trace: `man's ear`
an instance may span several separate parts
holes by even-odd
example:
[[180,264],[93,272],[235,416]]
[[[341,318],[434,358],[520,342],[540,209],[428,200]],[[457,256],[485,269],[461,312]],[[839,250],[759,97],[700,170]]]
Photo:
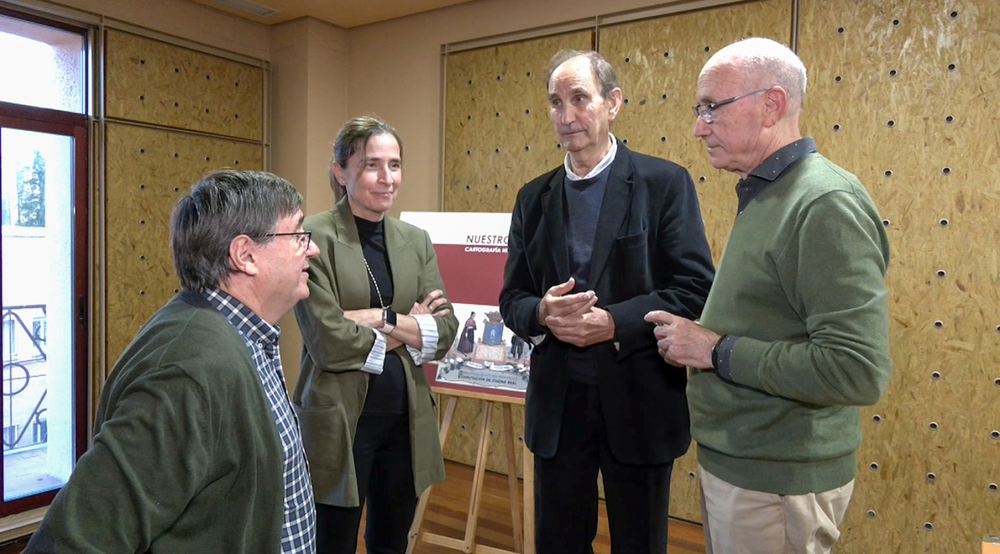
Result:
[[606,100],[611,104],[610,109],[610,121],[614,121],[623,104],[623,95],[621,89],[616,87],[611,92]]
[[249,276],[255,276],[258,272],[257,262],[258,262],[256,254],[258,245],[254,240],[245,235],[240,235],[231,241],[229,249],[229,264],[231,268],[237,272],[245,274]]
[[775,86],[765,92],[764,105],[764,127],[770,128],[778,123],[785,115],[788,105],[788,98],[787,93],[781,86]]

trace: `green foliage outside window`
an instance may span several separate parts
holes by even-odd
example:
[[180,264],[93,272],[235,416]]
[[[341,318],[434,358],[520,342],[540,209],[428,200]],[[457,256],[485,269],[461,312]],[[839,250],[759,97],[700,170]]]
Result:
[[[25,166],[17,172],[16,185],[18,201],[18,210],[17,225],[24,227],[45,227],[45,160],[41,155],[36,149],[34,159],[31,167]],[[6,204],[3,216],[6,223],[9,218]]]

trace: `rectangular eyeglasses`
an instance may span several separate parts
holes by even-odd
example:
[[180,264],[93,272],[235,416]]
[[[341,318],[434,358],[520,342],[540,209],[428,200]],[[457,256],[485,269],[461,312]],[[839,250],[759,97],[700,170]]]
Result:
[[768,87],[730,98],[717,102],[710,103],[703,105],[700,104],[693,107],[694,113],[706,123],[712,123],[715,121],[714,110],[755,94],[769,90],[772,87]]

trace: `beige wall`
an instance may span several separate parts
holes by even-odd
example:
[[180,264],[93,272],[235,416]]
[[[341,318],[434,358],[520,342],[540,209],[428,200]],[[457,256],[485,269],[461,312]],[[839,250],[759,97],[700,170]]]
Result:
[[[330,209],[333,203],[333,194],[329,186],[327,166],[333,141],[338,128],[348,118],[346,90],[349,56],[347,31],[314,19],[305,18],[272,27],[271,34],[272,83],[271,88],[271,171],[287,179],[295,185],[305,198],[303,210],[307,216]],[[293,389],[298,376],[301,337],[293,315],[289,313],[280,323],[282,329],[281,352],[288,387]]]

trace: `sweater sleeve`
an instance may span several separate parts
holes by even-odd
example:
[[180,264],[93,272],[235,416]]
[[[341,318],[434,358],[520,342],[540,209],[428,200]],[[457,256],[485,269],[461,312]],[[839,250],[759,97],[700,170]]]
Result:
[[886,389],[892,368],[889,352],[887,294],[885,279],[889,258],[888,241],[877,215],[863,207],[865,200],[844,190],[827,193],[810,203],[801,215],[777,261],[779,275],[786,298],[805,324],[807,341],[764,341],[743,337],[736,340],[730,357],[733,382],[763,390],[770,394],[819,405],[871,405],[878,401]]
[[30,553],[71,552],[78,554],[100,554],[112,552],[146,552],[154,539],[169,529],[204,485],[211,466],[216,438],[211,422],[213,416],[203,387],[179,368],[167,367],[148,372],[126,385],[117,398],[113,412],[108,415],[94,439],[94,446],[80,458],[69,480],[52,503],[40,528],[25,551]]

